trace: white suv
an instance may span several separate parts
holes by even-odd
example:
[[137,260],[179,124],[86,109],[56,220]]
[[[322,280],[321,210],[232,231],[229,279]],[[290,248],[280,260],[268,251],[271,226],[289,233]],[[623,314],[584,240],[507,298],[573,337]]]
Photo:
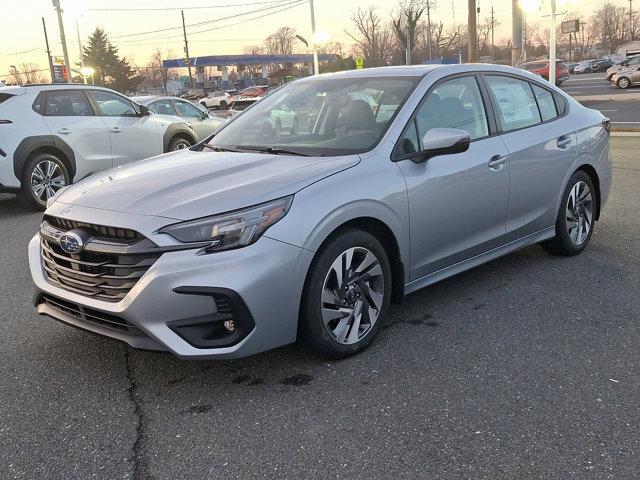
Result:
[[207,97],[200,99],[200,104],[206,108],[225,109],[234,102],[238,95],[238,91],[218,91],[210,93]]
[[177,118],[173,122],[168,117],[151,115],[148,108],[137,104],[113,90],[86,85],[48,84],[16,87],[0,87],[0,192],[15,192],[29,204],[38,208],[45,208],[48,199],[64,186],[96,172],[170,151],[187,148],[196,143],[197,136],[187,123]]

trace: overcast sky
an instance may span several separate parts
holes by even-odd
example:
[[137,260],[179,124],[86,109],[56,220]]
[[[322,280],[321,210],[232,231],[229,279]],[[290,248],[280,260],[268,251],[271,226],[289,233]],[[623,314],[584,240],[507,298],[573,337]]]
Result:
[[[140,65],[145,64],[155,48],[172,49],[178,57],[182,55],[180,7],[185,8],[186,25],[219,19],[271,7],[277,0],[61,0],[65,15],[65,28],[71,61],[76,62],[79,56],[75,22],[77,16],[83,41],[97,25],[105,29],[121,53]],[[282,25],[296,27],[301,35],[310,35],[309,4],[304,4],[252,21],[245,20],[287,7],[279,7],[256,13],[188,28],[191,56],[242,53],[242,46],[260,43],[268,35]],[[29,62],[38,63],[43,69],[47,64],[40,16],[45,18],[53,55],[62,55],[57,19],[50,0],[3,0],[19,8],[5,9],[0,19],[0,75],[6,75],[10,65]],[[398,0],[315,0],[317,30],[328,31],[334,40],[349,44],[350,40],[344,30],[354,32],[350,20],[351,13],[359,7],[376,6],[383,17],[387,18],[398,5]],[[496,41],[510,36],[511,0],[478,0],[482,18],[489,15],[493,5],[496,18],[501,23],[496,32]],[[432,15],[432,21],[446,24],[467,22],[467,0],[437,0],[437,6]],[[605,0],[572,0],[578,2],[569,9],[591,14]],[[116,9],[148,8],[158,10],[136,11],[95,11],[95,9]],[[136,36],[123,36],[137,33],[170,28],[175,30]],[[529,22],[548,22],[538,14],[529,14]],[[628,0],[613,0],[618,4],[628,8]],[[192,9],[186,7],[217,7]]]

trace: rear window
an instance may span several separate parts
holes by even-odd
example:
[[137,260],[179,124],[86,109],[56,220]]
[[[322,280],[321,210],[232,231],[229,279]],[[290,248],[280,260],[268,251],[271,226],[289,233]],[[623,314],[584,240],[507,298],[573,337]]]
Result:
[[10,98],[14,96],[13,94],[4,93],[0,93],[0,104],[1,104]]

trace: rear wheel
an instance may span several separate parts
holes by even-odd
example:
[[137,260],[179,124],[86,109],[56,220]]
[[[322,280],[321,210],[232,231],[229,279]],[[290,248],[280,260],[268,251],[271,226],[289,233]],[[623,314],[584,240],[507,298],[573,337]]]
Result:
[[577,171],[571,177],[564,192],[560,209],[555,226],[555,237],[540,244],[544,249],[553,254],[567,256],[579,254],[585,249],[591,237],[595,220],[596,206],[595,190],[590,177],[584,171]]
[[225,100],[221,100],[223,101],[220,101],[219,107],[222,109],[226,109],[227,107],[227,102]]
[[620,77],[617,82],[617,86],[622,89],[627,89],[630,85],[630,80],[626,77]]
[[41,210],[45,210],[48,199],[55,195],[59,190],[70,183],[70,175],[67,168],[62,160],[53,154],[47,153],[42,153],[34,156],[27,164],[23,178],[22,185],[22,191],[20,195],[21,201],[28,206]]
[[389,306],[391,290],[391,268],[384,248],[376,238],[364,231],[352,229],[342,232],[325,245],[311,266],[303,293],[300,323],[300,337],[307,345],[320,354],[332,358],[344,358],[355,354],[369,345],[378,334]]

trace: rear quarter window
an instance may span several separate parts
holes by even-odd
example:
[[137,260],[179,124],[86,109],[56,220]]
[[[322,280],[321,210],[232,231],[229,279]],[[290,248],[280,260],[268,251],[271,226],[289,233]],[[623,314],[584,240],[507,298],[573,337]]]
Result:
[[4,93],[0,93],[0,104],[4,103],[6,101],[14,96],[15,95]]

